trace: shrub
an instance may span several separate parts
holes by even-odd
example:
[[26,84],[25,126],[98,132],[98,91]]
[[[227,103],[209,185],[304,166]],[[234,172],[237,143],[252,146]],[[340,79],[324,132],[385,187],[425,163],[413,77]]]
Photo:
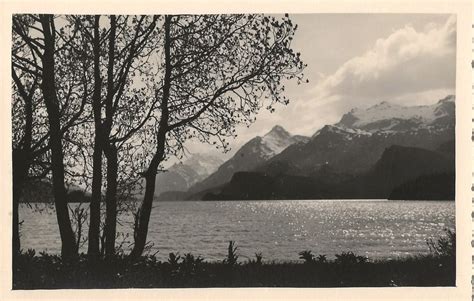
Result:
[[299,258],[305,261],[305,263],[311,263],[315,261],[315,257],[314,256],[310,250],[307,250],[299,252]]
[[327,259],[326,255],[318,255],[317,259],[316,257],[317,262],[322,263],[327,263]]
[[345,265],[356,264],[363,263],[367,262],[368,258],[367,257],[355,255],[354,253],[349,251],[350,252],[343,252],[339,254],[334,255],[336,256],[335,263]]
[[178,265],[181,258],[181,257],[178,252],[177,254],[170,252],[172,253],[169,253],[168,263],[173,267]]
[[227,258],[223,261],[224,263],[229,265],[232,266],[236,264],[237,262],[238,256],[236,252],[237,251],[237,247],[235,247],[235,242],[233,241],[229,241]]
[[199,256],[196,257],[190,253],[188,253],[184,255],[182,262],[183,265],[188,265],[192,266],[193,265],[197,265],[203,262],[203,258]]
[[202,266],[203,258],[199,256],[196,257],[190,253],[186,253],[188,254],[184,254],[184,256],[182,259],[179,270],[180,276],[186,279],[190,277],[193,277],[201,273],[202,273]]
[[36,251],[33,249],[28,249],[25,253],[21,254],[24,255],[28,258],[30,259],[34,258],[35,254],[36,256]]
[[444,229],[446,235],[439,238],[435,241],[432,239],[427,239],[427,244],[430,250],[430,253],[435,256],[446,257],[455,257],[456,253],[456,236],[455,232],[449,229]]
[[258,265],[261,265],[262,263],[262,259],[263,257],[261,252],[257,253],[255,253],[256,261],[255,263]]
[[259,253],[255,253],[255,259],[253,260],[254,259],[249,259],[248,263],[251,264],[257,265],[261,265],[262,263],[262,259],[263,257],[261,252],[257,252]]

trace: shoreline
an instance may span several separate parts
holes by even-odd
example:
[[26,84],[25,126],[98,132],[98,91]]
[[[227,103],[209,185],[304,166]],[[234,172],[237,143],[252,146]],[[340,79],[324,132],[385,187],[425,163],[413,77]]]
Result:
[[255,253],[255,257],[240,262],[235,242],[229,241],[226,257],[221,261],[207,261],[202,257],[191,254],[169,253],[168,261],[160,261],[153,255],[132,259],[119,250],[118,255],[93,259],[83,254],[64,262],[60,256],[43,253],[38,254],[32,249],[25,252],[21,252],[13,257],[13,289],[53,289],[76,288],[86,289],[99,288],[150,288],[197,287],[384,287],[407,286],[454,286],[456,282],[456,233],[446,229],[446,235],[435,240],[426,240],[431,254],[411,256],[389,260],[372,260],[349,251],[336,254],[334,259],[328,259],[326,255],[314,254],[309,249],[298,253],[300,262],[280,262],[263,260],[262,253]]
[[334,260],[329,260],[321,256],[309,256],[307,251],[305,260],[298,262],[284,262],[266,261],[256,258],[240,262],[233,261],[227,258],[222,261],[206,261],[201,257],[190,254],[178,255],[170,255],[168,261],[159,261],[153,256],[144,256],[133,262],[124,256],[116,256],[112,258],[93,261],[88,260],[86,255],[80,255],[75,261],[63,262],[59,256],[42,253],[38,256],[32,250],[18,256],[14,261],[12,286],[14,290],[45,289],[69,289],[78,288],[83,289],[106,288],[165,288],[218,287],[381,287],[412,286],[455,286],[455,257],[451,256],[421,255],[408,257],[401,259],[371,261],[364,257],[358,256],[351,252],[342,253]]

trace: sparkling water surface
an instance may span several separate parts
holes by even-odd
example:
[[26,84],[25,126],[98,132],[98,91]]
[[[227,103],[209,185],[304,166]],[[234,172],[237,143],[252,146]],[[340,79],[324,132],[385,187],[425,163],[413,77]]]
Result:
[[[169,252],[190,253],[203,256],[205,260],[221,260],[225,258],[229,240],[236,241],[240,261],[253,258],[255,253],[261,252],[264,260],[298,260],[298,252],[309,249],[315,254],[325,254],[330,258],[339,253],[349,251],[374,259],[395,257],[428,253],[427,239],[442,236],[445,228],[455,228],[455,202],[445,201],[332,200],[307,200],[301,201],[289,200],[287,201],[218,201],[156,202],[152,211],[148,235],[150,253],[162,260],[166,259]],[[24,221],[21,227],[21,241],[23,249],[34,248],[38,252],[60,253],[60,241],[54,209],[50,204],[35,204],[32,208],[22,204],[20,210],[20,219]],[[133,218],[131,214],[121,214],[118,227],[119,235],[117,241],[126,251],[132,241],[132,230]],[[83,236],[87,236],[87,222],[83,227]],[[80,248],[85,252],[87,248],[86,244]]]

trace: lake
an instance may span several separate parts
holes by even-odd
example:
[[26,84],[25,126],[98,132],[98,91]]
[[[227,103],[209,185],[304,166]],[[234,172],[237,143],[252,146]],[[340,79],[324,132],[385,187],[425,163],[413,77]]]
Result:
[[[156,202],[152,211],[148,236],[150,243],[149,253],[154,254],[162,260],[167,258],[169,252],[190,253],[203,256],[205,260],[221,260],[225,258],[229,239],[236,241],[240,260],[254,257],[255,252],[261,252],[264,260],[298,260],[298,252],[311,249],[314,254],[325,254],[330,258],[344,251],[352,251],[359,255],[365,255],[372,259],[383,258],[392,258],[429,252],[426,240],[430,238],[436,239],[444,233],[443,228],[455,228],[455,202],[445,201],[329,200],[309,200],[299,201],[289,200],[287,201],[258,201]],[[60,240],[53,206],[46,204],[36,204],[31,208],[22,203],[20,210],[20,219],[24,221],[21,227],[21,241],[23,249],[34,248],[37,252],[42,251],[53,253],[60,253]],[[131,214],[121,214],[117,243],[128,249],[133,236],[131,226],[133,219]],[[88,245],[84,244],[80,250],[86,251]],[[87,235],[87,224],[82,232]]]

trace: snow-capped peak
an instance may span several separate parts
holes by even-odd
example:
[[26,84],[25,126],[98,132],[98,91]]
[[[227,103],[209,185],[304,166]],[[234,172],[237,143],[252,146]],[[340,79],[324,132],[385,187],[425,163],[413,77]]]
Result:
[[390,103],[385,101],[377,104],[366,109],[353,109],[344,115],[336,125],[349,128],[366,130],[372,132],[382,130],[395,130],[399,131],[408,130],[421,127],[426,127],[435,124],[441,118],[447,118],[454,117],[454,96],[449,96],[431,105],[406,106]]
[[292,135],[282,127],[278,125],[276,125],[266,134],[262,137],[261,142],[264,148],[265,157],[271,157],[279,153],[292,144],[296,142],[296,140],[292,138]]
[[337,125],[326,125],[315,133],[312,137],[313,138],[320,135],[324,133],[331,133],[342,134],[350,138],[349,136],[363,136],[361,135],[370,136],[371,134],[372,133],[356,128],[351,128],[344,126],[336,124]]
[[266,137],[273,136],[280,137],[284,138],[291,137],[291,134],[287,131],[281,126],[279,125],[275,125],[268,133],[263,136],[264,138]]
[[186,158],[183,162],[175,164],[170,170],[178,170],[181,166],[185,166],[189,167],[195,171],[200,177],[206,176],[212,173],[218,169],[218,168],[223,162],[221,159],[214,156],[203,154],[195,153]]

